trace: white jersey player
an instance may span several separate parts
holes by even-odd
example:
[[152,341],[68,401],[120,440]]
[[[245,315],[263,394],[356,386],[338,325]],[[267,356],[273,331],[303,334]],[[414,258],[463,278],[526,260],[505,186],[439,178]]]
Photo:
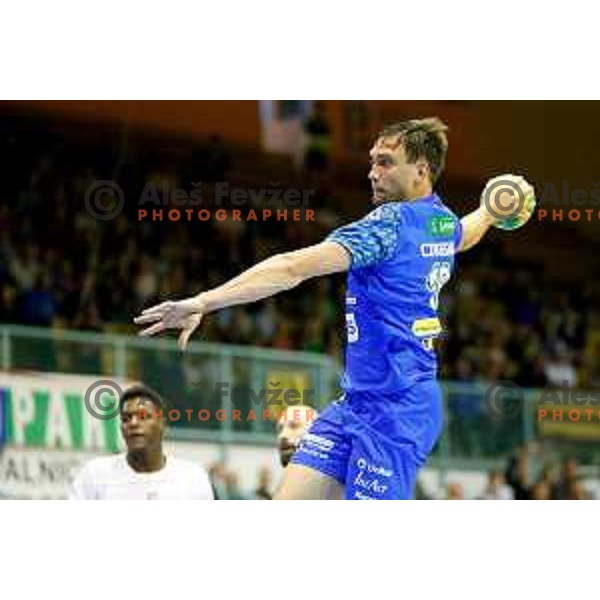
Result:
[[135,386],[125,391],[120,400],[121,431],[127,446],[127,453],[95,459],[86,464],[74,480],[69,495],[69,499],[94,500],[174,500],[180,499],[201,500],[214,499],[213,491],[206,471],[194,463],[167,455],[163,452],[162,443],[164,428],[163,401],[155,391],[144,386]]

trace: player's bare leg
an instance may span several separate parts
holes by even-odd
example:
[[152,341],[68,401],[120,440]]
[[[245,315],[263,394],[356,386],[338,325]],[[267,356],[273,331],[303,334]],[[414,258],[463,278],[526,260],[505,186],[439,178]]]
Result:
[[284,470],[284,478],[274,497],[275,500],[339,500],[344,498],[344,488],[338,481],[315,470],[301,465],[291,464]]

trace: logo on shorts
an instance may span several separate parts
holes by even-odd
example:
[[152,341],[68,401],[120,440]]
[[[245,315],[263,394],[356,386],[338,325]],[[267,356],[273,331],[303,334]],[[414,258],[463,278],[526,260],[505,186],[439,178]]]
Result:
[[364,471],[360,471],[354,481],[354,485],[368,492],[376,494],[383,494],[388,490],[388,486],[383,484],[377,479],[373,479],[365,478]]
[[389,482],[383,478],[391,478],[393,474],[392,470],[386,468],[381,465],[374,464],[361,457],[356,460],[356,465],[359,471],[353,481],[353,486],[358,489],[355,490],[355,498],[363,500],[372,500],[385,495],[389,488]]
[[309,433],[306,433],[302,438],[302,442],[306,445],[311,446],[323,451],[327,451],[331,450],[334,446],[334,442],[324,437]]
[[310,433],[305,433],[301,439],[300,444],[300,450],[304,453],[319,459],[326,460],[329,458],[329,452],[334,448],[334,442],[326,438]]
[[359,331],[358,327],[354,313],[346,313],[346,321],[347,339],[348,343],[353,343],[359,340]]
[[370,463],[363,458],[359,458],[356,462],[357,467],[362,471],[365,471],[371,474],[379,475],[385,477],[391,477],[393,473],[391,469],[385,469],[383,466]]

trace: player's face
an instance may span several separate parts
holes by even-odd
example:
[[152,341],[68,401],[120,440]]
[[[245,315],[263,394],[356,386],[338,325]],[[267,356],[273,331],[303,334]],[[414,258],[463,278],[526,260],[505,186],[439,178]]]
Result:
[[383,202],[405,200],[419,197],[423,188],[424,178],[428,176],[428,165],[422,161],[411,163],[407,162],[406,154],[402,145],[396,138],[379,138],[370,151],[371,167],[369,174],[372,187],[372,202],[378,204]]
[[123,406],[121,413],[121,430],[129,452],[142,452],[160,447],[164,428],[162,416],[154,403],[148,400],[141,398],[137,398],[126,401]]
[[[278,434],[277,438],[280,461],[284,468],[288,465],[299,444],[301,437],[308,429],[312,422],[306,419],[306,414],[301,411],[299,419],[291,418],[282,418],[278,421],[277,428]],[[294,417],[294,412],[292,409],[291,413]]]

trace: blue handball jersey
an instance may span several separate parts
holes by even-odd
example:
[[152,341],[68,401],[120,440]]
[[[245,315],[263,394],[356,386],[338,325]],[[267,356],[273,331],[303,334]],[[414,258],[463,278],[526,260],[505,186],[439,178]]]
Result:
[[348,275],[346,305],[347,348],[342,387],[346,392],[374,391],[385,394],[403,390],[420,380],[436,377],[437,361],[433,341],[443,331],[437,313],[441,289],[451,276],[455,252],[461,237],[461,221],[435,194],[415,201],[386,203],[376,208],[363,219],[337,229],[326,240],[339,243],[349,252],[352,262]]

